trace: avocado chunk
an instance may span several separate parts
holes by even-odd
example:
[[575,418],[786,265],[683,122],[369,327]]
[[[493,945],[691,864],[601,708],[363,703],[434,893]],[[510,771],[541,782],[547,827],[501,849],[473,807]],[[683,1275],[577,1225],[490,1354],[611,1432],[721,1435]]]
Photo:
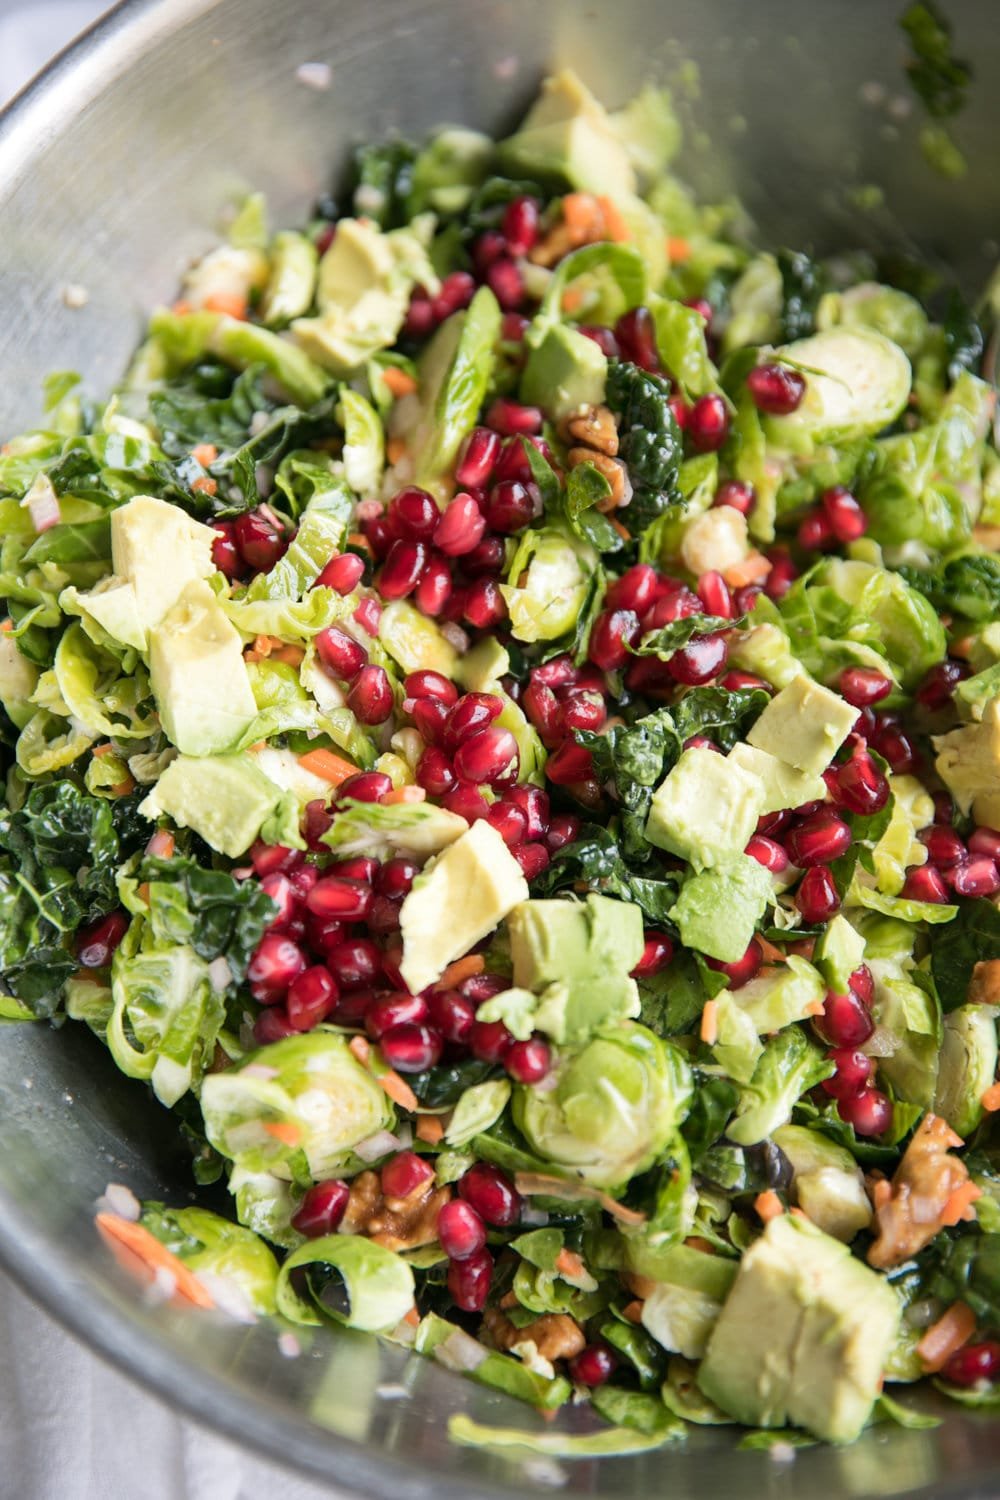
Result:
[[838,327],[775,349],[773,358],[779,363],[783,360],[801,370],[807,383],[804,398],[793,414],[766,418],[766,431],[776,442],[791,448],[814,439],[877,433],[894,421],[905,408],[910,392],[912,374],[909,359],[899,346],[873,329]]
[[544,81],[541,94],[517,132],[498,145],[500,167],[509,175],[560,179],[581,190],[616,195],[636,192],[636,178],[629,154],[606,111],[571,69],[564,69]]
[[888,1282],[852,1257],[848,1248],[803,1219],[784,1214],[771,1220],[758,1240],[744,1254],[736,1279],[712,1333],[697,1378],[702,1392],[741,1424],[764,1427],[801,1426],[821,1439],[838,1444],[850,1443],[859,1435],[870,1414],[898,1328],[901,1305]]
[[608,358],[593,340],[565,325],[557,324],[548,329],[538,347],[531,350],[523,371],[520,395],[524,403],[539,407],[554,421],[558,421],[583,407],[601,404],[604,400]]
[[978,824],[994,828],[1000,826],[1000,696],[995,696],[983,710],[981,720],[966,725],[934,740],[937,772],[964,812],[971,811]]
[[286,809],[290,799],[297,827],[298,809],[294,794],[281,791],[245,754],[192,757],[181,755],[169,764],[138,809],[146,817],[155,820],[164,815],[180,828],[191,828],[216,851],[234,858],[244,853],[259,836],[266,836],[270,825],[282,828],[281,842],[290,842]]
[[689,876],[685,881],[678,899],[668,915],[677,926],[684,945],[723,962],[732,963],[742,958],[773,893],[770,873],[753,858],[741,852],[720,857],[715,865]]
[[558,1043],[582,1041],[602,1024],[639,1015],[638,989],[630,974],[642,955],[644,940],[641,910],[635,905],[592,894],[583,902],[563,900],[529,900],[513,908],[508,919],[514,985],[537,995],[533,1029],[545,1030]]
[[682,1245],[673,1245],[658,1257],[654,1286],[642,1303],[641,1324],[663,1348],[689,1359],[699,1359],[704,1355],[708,1340],[737,1273],[737,1264],[733,1261]]
[[986,1114],[981,1097],[994,1082],[998,1058],[997,1022],[998,1007],[977,1003],[962,1006],[945,1016],[933,1107],[934,1113],[944,1117],[955,1132],[965,1140],[978,1125]]
[[149,633],[150,682],[165,734],[185,754],[206,756],[223,752],[234,745],[256,717],[257,707],[243,655],[240,635],[225,614],[211,588],[203,581],[189,584],[177,602]]
[[771,700],[747,735],[748,745],[771,754],[803,772],[818,776],[825,770],[853,727],[858,711],[837,694],[802,674],[795,677]]
[[415,994],[433,984],[453,960],[461,956],[492,931],[514,907],[528,899],[528,886],[520,867],[497,831],[483,820],[479,820],[426,866],[403,901],[400,916],[404,955],[399,969],[409,989]]
[[824,800],[827,788],[821,776],[798,770],[776,756],[740,741],[729,753],[728,760],[759,779],[764,789],[764,800],[761,810],[762,814],[798,807],[815,800]]
[[211,577],[216,570],[211,556],[215,533],[174,505],[154,497],[138,495],[111,513],[112,568],[117,585],[82,597],[89,613],[117,639],[126,639],[116,633],[115,626],[128,629],[130,634],[142,632],[142,640],[126,640],[140,649],[146,648],[145,632],[160,621],[190,583]]
[[862,1172],[850,1152],[834,1143],[816,1131],[789,1124],[775,1130],[771,1138],[791,1164],[793,1173],[792,1186],[799,1205],[817,1228],[846,1244],[871,1223],[873,1215]]
[[719,863],[724,856],[742,852],[754,832],[763,807],[764,790],[759,778],[732,759],[705,748],[692,747],[684,751],[652,798],[645,831],[649,842],[691,862],[697,868],[707,868]]

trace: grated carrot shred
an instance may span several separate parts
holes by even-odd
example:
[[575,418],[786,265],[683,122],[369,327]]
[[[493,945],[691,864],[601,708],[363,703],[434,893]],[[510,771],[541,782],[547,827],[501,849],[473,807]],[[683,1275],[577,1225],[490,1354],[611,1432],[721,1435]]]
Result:
[[191,486],[192,491],[201,492],[213,496],[217,493],[217,483],[215,479],[207,475],[201,476],[194,480]]
[[949,1196],[940,1215],[941,1224],[950,1227],[962,1221],[973,1221],[976,1217],[976,1212],[973,1206],[982,1195],[982,1189],[970,1180],[966,1180],[953,1190]]
[[215,1306],[213,1298],[191,1270],[143,1225],[108,1212],[99,1212],[95,1218],[95,1224],[102,1237],[127,1268],[134,1270],[137,1261],[152,1278],[159,1271],[165,1271],[174,1279],[176,1292],[178,1296],[201,1308],[210,1309]]
[[957,1301],[950,1306],[935,1323],[928,1328],[915,1348],[925,1373],[934,1373],[940,1370],[951,1356],[968,1342],[976,1331],[976,1316],[965,1302]]
[[600,203],[594,195],[584,192],[571,192],[562,199],[562,209],[564,222],[573,229],[590,231],[600,214]]
[[258,657],[265,659],[270,655],[273,648],[272,638],[268,635],[260,634],[255,637],[253,644],[253,649]]
[[564,1247],[559,1253],[555,1261],[555,1268],[563,1277],[581,1278],[585,1273],[585,1266],[580,1256]]
[[190,314],[193,310],[191,304],[184,299],[178,299],[171,305],[171,310],[174,314],[182,316]]
[[419,1115],[416,1122],[415,1131],[416,1138],[428,1144],[437,1144],[442,1140],[444,1133],[444,1126],[440,1118],[435,1115]]
[[723,577],[731,587],[738,588],[766,579],[772,568],[772,563],[760,553],[752,553],[746,558],[724,570]]
[[996,1082],[985,1091],[981,1097],[981,1102],[984,1109],[988,1112],[994,1112],[1000,1110],[1000,1082]]
[[411,1327],[417,1327],[420,1322],[420,1314],[415,1305],[403,1316],[405,1317],[401,1320]]
[[412,1113],[419,1109],[419,1102],[413,1090],[395,1070],[389,1069],[384,1072],[374,1074],[376,1080],[385,1092],[399,1107]]
[[299,764],[306,770],[336,786],[342,783],[357,773],[358,767],[328,749],[321,748],[309,751],[299,757]]
[[367,1039],[360,1035],[355,1035],[348,1044],[348,1048],[360,1063],[364,1065],[368,1064],[371,1052],[371,1046]]
[[616,518],[612,516],[608,518],[613,528],[624,541],[628,542],[632,540],[632,534],[624,524]]
[[614,242],[624,242],[631,238],[629,227],[620,210],[612,198],[602,195],[597,198],[597,202],[602,211],[608,238]]
[[690,243],[686,238],[678,236],[668,236],[666,243],[668,257],[672,263],[681,263],[689,259],[692,253]]
[[580,310],[586,299],[586,294],[581,287],[570,286],[563,293],[561,301],[562,310],[566,313],[571,315]]
[[3,620],[0,624],[0,632],[5,633],[13,633],[14,628],[13,621],[8,617]]
[[114,746],[109,742],[105,742],[92,747],[92,753],[95,758],[101,758],[114,752]]
[[388,440],[386,446],[386,454],[390,465],[396,465],[404,458],[407,452],[407,446],[405,440],[401,438],[395,437]]
[[382,379],[394,397],[398,398],[416,392],[418,385],[416,380],[409,372],[398,367],[389,365],[382,370]]
[[778,1195],[773,1189],[768,1189],[758,1194],[754,1201],[754,1208],[762,1222],[766,1223],[784,1213],[784,1208]]
[[634,1324],[641,1324],[643,1305],[641,1300],[635,1299],[626,1305],[622,1310],[622,1314],[626,1319]]
[[302,1137],[301,1129],[292,1122],[264,1122],[263,1129],[271,1136],[283,1144],[293,1149],[300,1145]]
[[760,934],[757,934],[755,939],[761,950],[764,963],[783,964],[787,962],[786,953]]
[[482,954],[470,954],[456,960],[445,969],[437,983],[437,987],[444,989],[451,989],[455,988],[464,981],[476,975],[483,973],[485,969],[485,959]]
[[420,803],[426,799],[426,791],[423,787],[413,784],[408,784],[389,791],[380,798],[382,803],[388,805]]
[[136,784],[131,775],[127,775],[123,780],[110,787],[110,794],[114,797],[120,797],[128,795],[135,789]]
[[204,298],[203,306],[207,310],[220,313],[241,321],[246,319],[248,311],[248,304],[245,296],[238,293],[220,291],[209,295]]
[[166,859],[172,858],[176,845],[173,833],[165,829],[161,829],[154,833],[147,844],[145,853],[150,856]]
[[304,649],[298,645],[286,644],[272,650],[270,661],[287,664],[295,668],[301,665],[305,654]]
[[191,449],[191,454],[194,459],[206,468],[218,458],[218,450],[215,444],[205,442],[197,444]]
[[700,1032],[700,1038],[708,1046],[713,1046],[718,1037],[718,1002],[713,998],[704,1003],[701,1017]]

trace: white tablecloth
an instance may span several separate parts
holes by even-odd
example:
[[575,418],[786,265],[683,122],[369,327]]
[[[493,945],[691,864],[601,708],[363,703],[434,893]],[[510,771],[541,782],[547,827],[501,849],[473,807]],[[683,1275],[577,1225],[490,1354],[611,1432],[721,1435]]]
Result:
[[[183,1419],[93,1356],[0,1276],[0,1495],[5,1500],[339,1500],[347,1500],[345,1492],[312,1485],[260,1461]],[[93,0],[0,0],[0,105],[54,53],[105,7]]]

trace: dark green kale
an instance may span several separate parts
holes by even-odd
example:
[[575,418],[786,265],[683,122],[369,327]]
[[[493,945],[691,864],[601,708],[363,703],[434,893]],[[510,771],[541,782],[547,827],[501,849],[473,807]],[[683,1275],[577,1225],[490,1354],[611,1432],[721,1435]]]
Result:
[[419,153],[417,147],[405,140],[395,140],[378,145],[372,144],[359,146],[354,153],[349,191],[355,212],[373,220],[384,230],[402,227],[409,221],[408,200],[412,185],[413,167]]
[[781,320],[783,341],[790,342],[814,333],[816,312],[820,300],[828,286],[828,279],[824,269],[803,252],[783,250],[778,253],[777,258],[782,280],[782,305]]
[[256,880],[237,881],[229,872],[204,867],[191,857],[175,856],[168,859],[148,856],[140,865],[139,879],[149,883],[151,915],[159,940],[191,946],[207,962],[225,956],[235,980],[243,981],[252,955],[277,908]]
[[943,1011],[948,1012],[966,1004],[974,967],[978,962],[1000,959],[1000,912],[989,899],[983,899],[961,901],[955,918],[935,931],[931,952],[931,971]]
[[671,392],[670,382],[664,377],[645,371],[630,363],[612,360],[609,366],[605,401],[617,418],[619,430],[619,454],[627,469],[634,493],[627,510],[629,528],[635,537],[660,515],[682,504],[678,476],[682,453],[681,433],[668,403]]
[[905,582],[926,596],[941,613],[960,616],[978,623],[995,619],[1000,613],[1000,558],[992,554],[982,555],[969,554],[954,558],[930,570],[905,565],[898,570]]

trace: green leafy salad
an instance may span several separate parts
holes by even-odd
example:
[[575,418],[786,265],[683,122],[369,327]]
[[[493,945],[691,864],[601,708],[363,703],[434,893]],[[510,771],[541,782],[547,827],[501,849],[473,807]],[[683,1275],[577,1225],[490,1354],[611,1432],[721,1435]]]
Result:
[[598,1416],[582,1438],[452,1423],[459,1442],[535,1442],[546,1452],[622,1453],[683,1438],[690,1422],[757,1428],[745,1442],[853,1441],[872,1420],[924,1421],[882,1391],[926,1378],[965,1404],[1000,1404],[1000,482],[994,381],[996,285],[974,307],[920,268],[853,252],[816,262],[799,251],[756,249],[735,204],[699,204],[671,170],[680,135],[668,94],[649,88],[615,114],[562,71],[507,140],[458,129],[358,150],[350,183],[300,230],[272,232],[256,197],[160,310],[115,395],[95,405],[68,374],[50,378],[45,423],[0,448],[0,690],[6,797],[0,816],[0,1015],[10,1022],[81,1021],[177,1116],[199,1184],[227,1179],[234,1219],[109,1193],[97,1221],[108,1241],[207,1311],[376,1331],[546,1412],[586,1397]]

